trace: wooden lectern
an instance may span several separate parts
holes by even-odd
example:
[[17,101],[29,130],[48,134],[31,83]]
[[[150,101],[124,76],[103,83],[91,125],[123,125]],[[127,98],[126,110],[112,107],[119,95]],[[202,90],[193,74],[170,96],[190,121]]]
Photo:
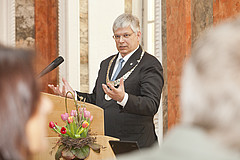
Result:
[[[87,109],[93,116],[93,120],[90,127],[91,131],[91,135],[92,133],[96,138],[97,143],[103,146],[100,153],[95,153],[95,152],[91,150],[89,156],[86,160],[95,160],[112,159],[116,159],[116,158],[108,142],[110,140],[119,140],[116,138],[111,137],[107,136],[104,136],[104,113],[103,109],[95,105],[89,103],[85,103],[85,106]],[[52,95],[53,94],[42,93],[43,96],[47,96],[53,103],[53,108],[52,113],[49,114],[48,118],[48,122],[53,121],[53,122],[57,122],[59,126],[61,126],[65,125],[65,122],[63,122],[60,115],[66,112],[65,102],[65,98],[63,97]],[[33,160],[54,160],[55,158],[55,153],[57,149],[58,148],[52,149],[55,145],[59,138],[57,133],[56,133],[49,128],[48,129],[48,137],[46,137],[49,143],[49,145],[48,150],[45,151],[38,154],[34,155]],[[67,99],[68,112],[69,112],[76,109],[75,106],[74,101],[71,99]],[[50,153],[53,149],[53,153],[51,155]],[[48,125],[47,123],[46,126]]]

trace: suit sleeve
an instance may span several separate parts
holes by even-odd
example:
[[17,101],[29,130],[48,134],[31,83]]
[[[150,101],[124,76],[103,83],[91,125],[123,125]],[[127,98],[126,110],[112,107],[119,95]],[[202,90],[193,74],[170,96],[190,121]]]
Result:
[[159,107],[161,96],[163,86],[164,82],[163,77],[163,70],[161,64],[157,61],[150,63],[146,67],[142,69],[140,75],[141,75],[140,84],[140,94],[136,95],[132,94],[129,94],[128,100],[123,110],[129,113],[141,115],[150,116],[154,116],[157,112]]
[[[95,91],[95,89],[94,87],[93,93],[90,94],[76,91],[78,96],[82,97],[85,98],[86,98],[86,102],[93,104],[96,104],[96,95],[94,91]],[[80,100],[79,97],[78,98],[78,100]]]

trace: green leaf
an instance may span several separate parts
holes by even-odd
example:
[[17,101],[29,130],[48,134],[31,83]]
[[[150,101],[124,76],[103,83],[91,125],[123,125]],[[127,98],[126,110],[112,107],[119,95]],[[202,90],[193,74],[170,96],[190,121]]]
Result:
[[97,153],[101,153],[100,152],[101,145],[94,143],[90,143],[92,144],[88,144],[88,145],[91,149]]
[[64,148],[63,144],[62,146],[61,144],[58,148],[57,152],[55,154],[55,160],[59,160],[62,156],[62,151]]
[[82,127],[78,129],[77,133],[78,135],[82,134],[83,130],[84,132],[84,127],[83,129]]
[[72,134],[70,130],[66,128],[66,134],[72,138],[74,138],[74,134],[73,133]]
[[86,138],[88,133],[87,127],[86,129],[85,127],[81,135],[81,137],[82,137]]
[[61,127],[55,124],[55,126],[58,131],[59,133],[61,129]]
[[70,132],[72,136],[72,138],[74,138],[75,130],[74,131],[73,121],[70,125],[69,123],[70,127]]
[[75,133],[75,136],[76,138],[80,138],[80,135],[76,135]]
[[62,157],[66,159],[74,159],[75,157],[75,156],[70,150],[66,149],[62,151]]
[[77,130],[78,126],[77,128],[76,120],[77,122],[76,117],[74,117],[75,120],[73,122],[74,130],[74,134],[76,134]]
[[89,155],[90,150],[89,146],[85,145],[85,146],[79,149],[77,148],[71,150],[71,152],[77,157],[75,158],[83,159],[87,158]]

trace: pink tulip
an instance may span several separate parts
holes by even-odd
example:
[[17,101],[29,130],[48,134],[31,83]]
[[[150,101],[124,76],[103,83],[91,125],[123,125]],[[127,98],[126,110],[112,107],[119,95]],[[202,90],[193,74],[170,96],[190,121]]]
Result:
[[68,119],[69,115],[68,113],[63,113],[65,114],[61,114],[61,117],[63,121],[66,121]]
[[79,108],[79,112],[82,113],[83,112],[83,108]]
[[84,112],[84,117],[86,118],[90,118],[90,112],[86,110]]
[[72,110],[70,114],[72,116],[76,116],[77,115],[77,111],[76,110]]

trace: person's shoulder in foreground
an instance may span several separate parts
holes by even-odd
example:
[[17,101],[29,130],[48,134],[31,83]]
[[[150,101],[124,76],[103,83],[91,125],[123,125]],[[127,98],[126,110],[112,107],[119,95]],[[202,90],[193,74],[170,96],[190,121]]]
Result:
[[146,149],[141,151],[138,151],[128,154],[121,155],[116,159],[121,160],[145,160],[149,159],[154,160],[211,160],[238,160],[240,157],[237,153],[232,151],[221,145],[217,141],[213,141],[204,131],[196,127],[197,128],[186,126],[178,126],[173,128],[169,134],[166,138],[161,146],[157,144],[151,148]]

